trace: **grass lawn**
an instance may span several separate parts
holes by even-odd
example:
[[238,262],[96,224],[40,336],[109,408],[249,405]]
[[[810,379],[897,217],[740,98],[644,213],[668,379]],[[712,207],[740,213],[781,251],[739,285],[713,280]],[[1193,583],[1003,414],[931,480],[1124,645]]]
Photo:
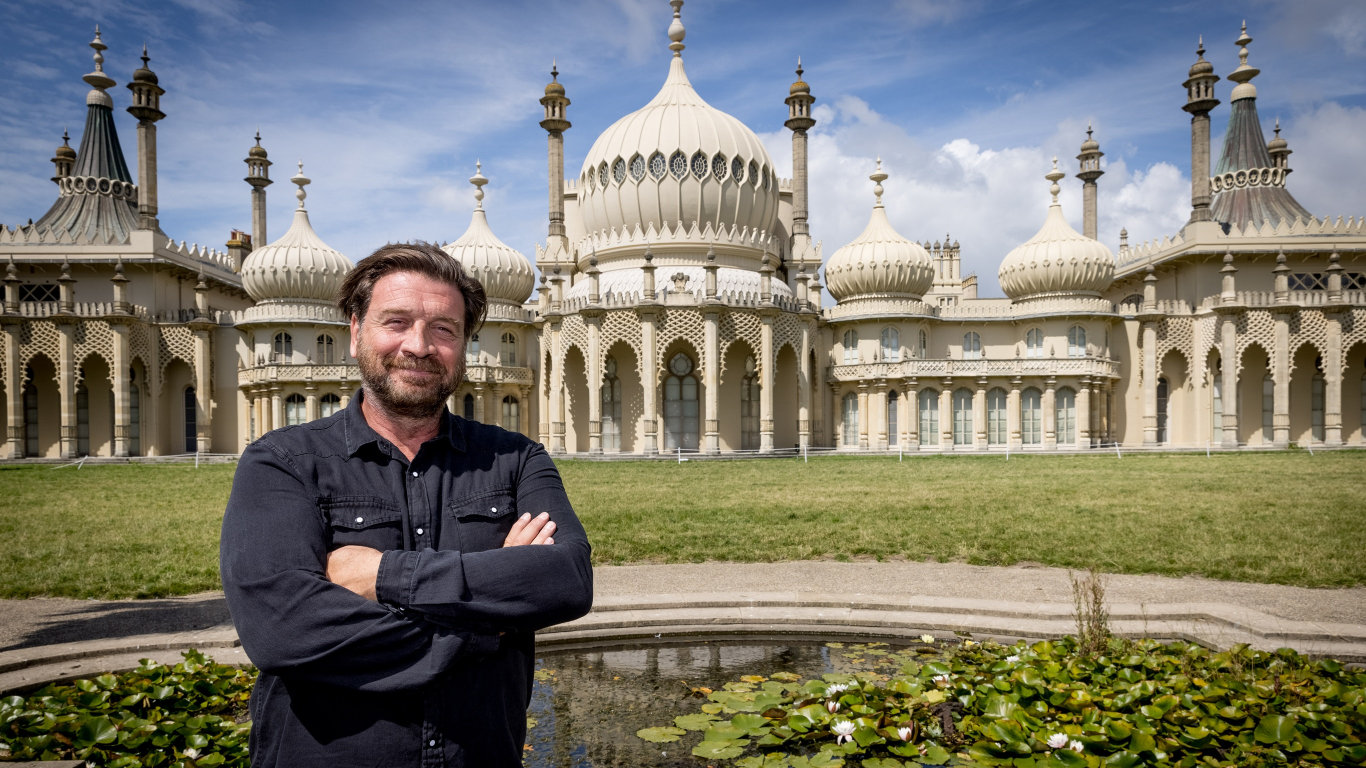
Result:
[[[1348,586],[1366,583],[1366,451],[1203,454],[1137,454],[1118,459],[1113,454],[916,457],[899,463],[894,456],[826,456],[811,460],[651,462],[559,462],[572,501],[590,534],[599,564],[871,558],[957,561],[1001,565],[1025,562],[1126,573],[1197,574],[1222,579],[1316,586]],[[167,596],[217,588],[217,536],[235,465],[107,465],[57,469],[50,465],[0,466],[0,597],[58,596],[103,598]]]

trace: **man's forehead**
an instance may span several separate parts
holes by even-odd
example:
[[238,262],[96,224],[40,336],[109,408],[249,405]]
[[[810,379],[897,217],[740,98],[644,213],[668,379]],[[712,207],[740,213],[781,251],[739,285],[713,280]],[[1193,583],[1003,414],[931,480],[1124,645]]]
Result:
[[371,303],[374,309],[383,312],[409,312],[445,304],[451,306],[457,315],[463,314],[464,298],[458,286],[418,272],[399,271],[386,274],[376,281],[372,292]]

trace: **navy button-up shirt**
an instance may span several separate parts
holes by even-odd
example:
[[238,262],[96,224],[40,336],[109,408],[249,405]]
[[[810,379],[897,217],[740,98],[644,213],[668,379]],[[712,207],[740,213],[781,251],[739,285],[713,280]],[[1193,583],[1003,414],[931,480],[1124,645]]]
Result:
[[[440,434],[422,445],[412,462],[365,423],[359,392],[347,409],[325,419],[273,431],[250,445],[241,457],[223,524],[220,559],[223,587],[244,649],[261,671],[251,701],[253,766],[316,766],[520,766],[534,664],[534,630],[585,615],[592,602],[590,548],[584,530],[571,509],[557,471],[542,447],[518,434],[444,414]],[[326,554],[349,543],[383,551],[376,587],[378,601],[371,601],[326,580]],[[548,512],[555,523],[554,544],[503,548],[501,543],[518,515]]]

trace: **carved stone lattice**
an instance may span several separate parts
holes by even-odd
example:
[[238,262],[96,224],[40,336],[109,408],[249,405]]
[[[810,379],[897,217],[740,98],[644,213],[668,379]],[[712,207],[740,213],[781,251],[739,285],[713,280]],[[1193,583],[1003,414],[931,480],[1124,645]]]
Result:
[[1194,335],[1193,326],[1193,317],[1167,317],[1157,324],[1157,346],[1155,359],[1160,371],[1163,361],[1171,351],[1175,351],[1185,359],[1188,371],[1191,367],[1191,352]]
[[1327,351],[1328,321],[1322,310],[1302,310],[1290,318],[1289,349],[1291,351],[1288,370],[1293,374],[1295,354],[1306,342],[1314,347],[1325,364],[1328,358]]
[[762,343],[762,323],[755,313],[739,310],[733,310],[720,316],[718,320],[718,341],[719,361],[718,380],[724,380],[727,357],[731,346],[737,342],[744,342],[753,353],[757,364],[760,368],[766,363],[761,359]]
[[194,337],[188,327],[181,325],[163,325],[158,328],[159,332],[157,337],[159,358],[156,383],[158,392],[164,384],[165,370],[174,359],[179,359],[187,365],[193,374],[195,370]]
[[708,363],[706,359],[704,320],[701,311],[685,308],[672,308],[661,312],[657,337],[656,369],[654,380],[663,380],[668,363],[664,353],[676,340],[685,340],[698,352],[698,370],[705,370]]
[[586,365],[589,363],[587,326],[582,317],[577,315],[569,315],[564,317],[560,326],[561,344],[561,351],[565,356],[571,347],[578,347],[582,354]]
[[795,357],[800,357],[800,341],[803,322],[799,315],[787,313],[781,313],[774,320],[773,340],[775,360],[784,346],[790,346]]
[[115,383],[114,378],[115,374],[113,362],[114,358],[115,336],[108,322],[101,320],[87,320],[79,324],[74,353],[74,359],[79,367],[89,356],[94,355],[104,359],[111,385]]
[[1236,357],[1237,367],[1234,375],[1241,375],[1243,354],[1250,344],[1256,342],[1265,350],[1275,350],[1275,319],[1270,312],[1253,310],[1238,315],[1235,323],[1236,337]]
[[614,345],[624,342],[631,348],[636,358],[636,373],[641,375],[640,366],[643,358],[642,349],[642,336],[640,322],[636,314],[629,310],[616,310],[607,312],[602,321],[600,353],[605,357]]
[[1342,348],[1344,352],[1344,365],[1348,364],[1346,358],[1356,344],[1366,343],[1366,309],[1355,308],[1341,315]]
[[1220,325],[1220,318],[1216,315],[1208,315],[1194,319],[1192,331],[1193,336],[1192,382],[1203,382],[1207,374],[1206,369],[1210,351],[1215,347]]
[[128,341],[129,346],[128,353],[128,365],[133,366],[135,362],[141,362],[144,371],[151,371],[152,351],[149,328],[143,323],[134,323],[129,326]]
[[46,320],[33,320],[22,324],[19,355],[20,377],[22,382],[25,369],[36,355],[41,354],[53,363],[56,377],[59,382],[63,375],[60,348],[60,334],[54,322]]

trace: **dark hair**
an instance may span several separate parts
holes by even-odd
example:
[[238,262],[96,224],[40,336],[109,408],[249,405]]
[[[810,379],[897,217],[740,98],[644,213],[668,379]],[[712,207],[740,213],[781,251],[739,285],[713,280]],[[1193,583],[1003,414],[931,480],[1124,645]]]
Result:
[[465,304],[464,331],[467,340],[475,334],[484,322],[487,303],[485,291],[481,283],[466,271],[460,261],[433,244],[419,241],[411,243],[389,244],[378,249],[361,261],[348,273],[339,290],[337,300],[339,308],[348,320],[353,316],[364,319],[370,303],[375,284],[387,274],[398,272],[411,272],[420,274],[456,287],[462,295]]

